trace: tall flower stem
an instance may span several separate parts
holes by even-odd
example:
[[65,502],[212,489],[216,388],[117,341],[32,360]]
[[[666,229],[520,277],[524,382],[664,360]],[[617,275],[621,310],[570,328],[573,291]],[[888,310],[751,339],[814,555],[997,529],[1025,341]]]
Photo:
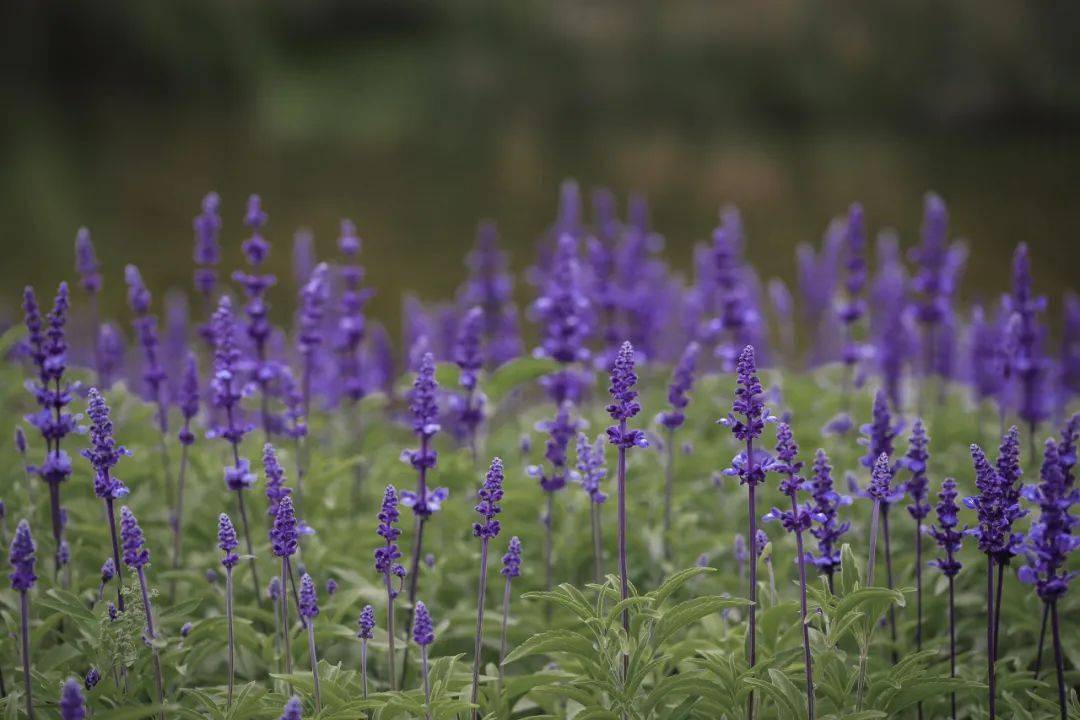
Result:
[[996,717],[996,672],[995,665],[996,659],[994,651],[995,646],[994,619],[994,561],[992,556],[988,554],[987,584],[986,589],[987,615],[987,666],[989,717],[992,720]]
[[[136,570],[139,582],[146,619],[146,630],[149,641],[153,642],[156,635],[153,618],[153,613],[144,568],[140,565]],[[154,664],[155,682],[157,693],[158,705],[164,705],[164,683],[160,656],[157,648],[153,648],[152,652]],[[163,711],[160,716],[164,720],[165,716]]]
[[670,560],[670,542],[669,537],[671,525],[673,491],[674,479],[674,464],[675,460],[674,441],[675,434],[674,429],[669,428],[666,435],[665,477],[665,482],[663,516],[662,537],[665,557]]
[[[255,597],[257,600],[261,597],[260,592],[260,585],[257,570],[257,566],[252,543],[249,523],[247,517],[242,489],[236,490],[238,509],[241,521],[247,552],[249,556],[249,561],[253,583]],[[285,578],[282,578],[283,584],[283,595],[284,593],[284,582]]]
[[361,668],[362,690],[362,697],[366,700],[368,696],[368,676],[367,667],[368,663],[367,659],[368,653],[367,642],[367,638],[361,638]]
[[29,605],[28,594],[26,590],[20,590],[20,597],[22,656],[25,700],[27,716],[30,720],[34,717],[31,686],[30,663]]
[[997,565],[998,569],[995,592],[994,615],[994,636],[995,640],[994,651],[995,659],[997,656],[1000,643],[1000,626],[1001,610],[1003,602],[1003,587],[1004,583],[1006,562],[999,559]]
[[[551,591],[553,584],[553,524],[554,502],[554,491],[547,491],[547,500],[546,513],[544,517],[545,535],[545,549],[544,553],[545,561],[545,590]],[[546,611],[550,619],[551,607],[549,603]]]
[[[625,602],[628,598],[628,576],[626,534],[627,510],[626,483],[626,448],[620,444],[618,451],[617,485],[618,507],[618,542],[620,585],[620,599]],[[623,677],[624,683],[629,681],[629,653],[623,652]],[[621,614],[623,628],[629,637],[629,609],[625,605]],[[625,435],[627,430],[627,420],[621,419],[619,425],[619,431],[621,435]]]
[[1037,680],[1040,674],[1043,655],[1044,645],[1049,616],[1049,604],[1044,601],[1040,633],[1037,648],[1036,659],[1033,672],[1034,679]]
[[[290,639],[290,626],[288,616],[288,591],[286,587],[290,571],[290,562],[288,556],[282,556],[280,573],[281,591],[280,595],[281,613],[282,645],[285,675],[291,675],[292,671],[291,644]],[[291,681],[288,685],[288,691],[292,692]]]
[[601,584],[603,577],[603,554],[602,537],[601,518],[600,514],[601,504],[594,502],[590,502],[590,514],[593,543],[594,565],[594,583]]
[[431,720],[431,696],[429,676],[428,651],[426,646],[421,646],[420,650],[421,656],[421,662],[423,681],[423,686],[425,698],[425,716],[427,720]]
[[120,563],[119,543],[116,528],[114,501],[112,498],[106,498],[106,507],[110,531],[114,565],[118,570],[115,576],[117,587],[117,605],[120,612],[124,612],[125,608],[124,600],[122,590],[123,583],[121,574],[119,569],[123,567]]
[[[800,585],[801,614],[805,672],[807,687],[807,700],[808,720],[814,720],[814,690],[812,664],[809,635],[806,581],[805,555],[803,545],[802,531],[797,529],[795,534]],[[796,497],[791,495],[792,516],[797,517],[799,513]]]
[[391,580],[389,575],[384,575],[385,584],[387,595],[387,624],[388,646],[388,671],[390,687],[391,690],[397,690],[397,675],[395,659],[395,625],[394,602],[394,593],[391,584]]
[[[407,638],[411,632],[415,616],[415,605],[418,586],[418,577],[422,550],[423,534],[426,523],[426,518],[422,516],[417,516],[415,523],[416,530],[414,539],[413,550],[410,563],[408,593],[408,600],[410,608],[406,621],[405,632]],[[405,686],[410,645],[407,641],[403,654],[401,685]],[[421,483],[421,493],[423,493],[423,483]]]
[[[948,579],[949,585],[949,628],[950,650],[950,678],[956,678],[956,643],[955,620],[955,579],[951,575]],[[954,691],[950,693],[951,715],[952,720],[956,720],[956,693]]]
[[[487,579],[487,567],[489,540],[485,536],[482,540],[481,551],[481,565],[478,586],[477,619],[475,643],[474,648],[474,661],[470,701],[473,705],[477,705],[483,640],[483,626]],[[473,720],[477,719],[479,715],[479,708],[473,707],[471,714]]]
[[314,622],[312,618],[307,624],[309,655],[313,679],[313,690],[315,699],[316,713],[321,712],[322,708],[321,699],[320,684],[318,672],[318,664],[314,631]]
[[[894,589],[893,580],[889,523],[889,506],[885,504],[882,508],[881,516],[884,545],[886,576],[886,584],[889,589]],[[895,665],[898,661],[895,605],[890,604],[888,615],[891,643],[891,658]]]
[[234,693],[235,675],[235,649],[234,626],[233,589],[233,567],[226,567],[226,608],[227,626],[228,662],[227,710],[231,707]]
[[[866,573],[866,587],[872,587],[874,582],[874,569],[876,557],[878,528],[881,511],[881,501],[875,499],[872,511],[870,533],[869,552]],[[857,710],[861,710],[865,686],[868,657],[867,652],[868,648],[864,645],[860,650],[859,667],[857,685]]]
[[[188,463],[188,445],[182,443],[180,463],[178,474],[175,514],[172,520],[174,526],[173,543],[172,566],[174,571],[179,570],[181,566],[183,527],[183,500]],[[171,580],[170,585],[170,597],[175,597],[175,580]]]
[[507,654],[508,646],[508,623],[511,599],[511,577],[506,577],[503,598],[500,648],[498,674],[499,672],[499,682],[502,683],[503,677],[503,662]]
[[[757,554],[756,550],[757,522],[755,484],[751,481],[748,485],[748,510],[749,514],[748,527],[749,544],[751,548],[749,566],[749,647],[748,664],[752,670],[756,664],[756,611],[758,599],[757,576]],[[748,477],[753,477],[753,438],[747,438],[746,445],[746,464]],[[753,720],[754,714],[754,694],[752,689],[747,698],[747,720]]]
[[[916,519],[914,537],[915,561],[916,607],[917,622],[916,627],[916,652],[922,652],[922,617],[923,613],[922,592],[922,562],[920,522]],[[917,714],[918,720],[922,720],[923,716],[922,702],[918,702],[917,707]]]
[[1057,682],[1058,697],[1061,720],[1066,720],[1067,716],[1066,691],[1064,672],[1064,666],[1063,649],[1061,640],[1058,614],[1056,600],[1050,600],[1049,604],[1051,620]]

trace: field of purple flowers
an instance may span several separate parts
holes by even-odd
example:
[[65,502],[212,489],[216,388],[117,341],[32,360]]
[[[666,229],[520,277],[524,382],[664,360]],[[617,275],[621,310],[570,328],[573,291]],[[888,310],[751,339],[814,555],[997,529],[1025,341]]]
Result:
[[[623,214],[610,192],[597,191],[589,211],[576,184],[566,183],[533,265],[512,273],[492,223],[481,224],[456,298],[435,304],[407,297],[400,344],[364,308],[378,286],[378,268],[364,269],[357,227],[343,220],[335,254],[316,258],[309,236],[299,235],[291,249],[300,294],[290,298],[264,268],[274,234],[258,196],[228,212],[212,192],[194,220],[194,283],[190,295],[145,286],[138,267],[96,255],[88,230],[76,237],[73,281],[50,294],[27,287],[24,325],[3,336],[0,397],[15,440],[0,450],[6,461],[0,528],[9,547],[10,590],[0,593],[0,707],[5,718],[213,719],[480,718],[673,719],[1080,718],[1080,608],[1068,589],[1079,493],[1074,481],[1080,423],[1080,298],[1064,298],[1062,328],[1050,328],[1024,243],[1017,247],[1000,301],[968,308],[959,293],[968,249],[951,235],[944,201],[928,194],[921,236],[904,243],[886,231],[873,244],[858,204],[830,224],[819,247],[798,247],[798,285],[759,279],[737,210],[725,209],[709,243],[698,246],[690,279],[670,270],[644,200],[633,196]],[[127,317],[102,318],[98,305],[105,293],[127,293]],[[228,273],[219,260],[225,242],[242,242],[247,265]]]

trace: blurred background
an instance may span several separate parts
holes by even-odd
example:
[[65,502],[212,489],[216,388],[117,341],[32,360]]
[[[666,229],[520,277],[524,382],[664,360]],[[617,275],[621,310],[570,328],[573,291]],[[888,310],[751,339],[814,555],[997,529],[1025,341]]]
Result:
[[968,238],[973,250],[963,288],[965,297],[992,296],[1008,287],[1008,257],[1018,240],[1032,243],[1037,286],[1052,297],[1055,317],[1061,291],[1075,285],[1080,219],[1080,4],[974,0],[681,2],[303,2],[299,0],[187,0],[183,2],[3,2],[0,143],[0,307],[16,318],[19,290],[28,282],[46,286],[73,275],[72,245],[78,226],[89,226],[104,266],[108,310],[121,309],[124,263],[138,263],[152,288],[191,287],[192,219],[209,189],[223,195],[223,270],[239,266],[246,195],[259,192],[270,215],[271,265],[289,290],[292,236],[299,227],[311,228],[319,254],[333,255],[339,218],[354,218],[362,234],[369,282],[380,291],[370,310],[396,329],[402,291],[410,288],[426,299],[449,297],[465,275],[462,261],[480,218],[496,218],[516,271],[531,263],[535,241],[552,219],[560,180],[646,193],[674,266],[690,269],[692,243],[708,236],[722,204],[735,202],[744,213],[749,257],[762,275],[793,279],[795,243],[819,240],[829,220],[856,199],[864,203],[871,230],[895,226],[906,245],[915,239],[924,191],[937,190],[950,205],[953,233]]

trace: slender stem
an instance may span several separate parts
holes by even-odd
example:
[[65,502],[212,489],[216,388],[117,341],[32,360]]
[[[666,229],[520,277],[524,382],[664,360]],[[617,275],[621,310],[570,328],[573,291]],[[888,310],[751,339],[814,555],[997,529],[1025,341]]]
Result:
[[994,615],[994,561],[992,556],[988,555],[987,588],[986,594],[987,608],[987,666],[988,688],[989,718],[993,720],[996,716],[996,673],[995,664],[996,658],[994,652],[995,643],[993,619]]
[[1051,600],[1049,603],[1051,618],[1054,652],[1057,680],[1058,697],[1061,720],[1066,720],[1067,716],[1066,693],[1066,688],[1064,674],[1064,662],[1056,600]]
[[368,684],[367,661],[367,638],[361,638],[361,663],[362,689],[363,699],[367,700],[368,694]]
[[[172,520],[174,528],[173,541],[172,569],[177,570],[181,567],[181,561],[183,526],[183,501],[189,449],[188,445],[182,444],[177,488],[176,511]],[[175,591],[176,579],[170,581],[170,598],[175,598]],[[189,422],[185,420],[185,430],[188,429]]]
[[[808,622],[808,611],[805,564],[802,531],[797,529],[795,533],[798,569],[799,573],[802,629],[804,652],[804,662],[806,678],[808,720],[814,720],[815,715],[814,706],[814,688]],[[793,493],[791,500],[793,517],[798,517],[798,509],[795,495]]]
[[[916,647],[917,651],[922,651],[922,616],[923,612],[922,599],[922,570],[920,521],[916,518],[914,537],[915,559],[916,603],[917,624],[916,625]],[[917,720],[923,720],[923,711],[921,700],[917,705]]]
[[29,607],[28,594],[26,590],[20,590],[21,621],[22,655],[25,699],[27,716],[30,720],[34,717],[32,697],[30,667],[30,646],[29,623]]
[[594,562],[594,583],[601,584],[603,577],[603,556],[602,537],[601,518],[600,514],[601,508],[601,504],[594,502],[590,502],[590,514],[592,530]]
[[662,537],[665,557],[670,560],[670,544],[669,537],[671,525],[675,458],[674,445],[674,429],[668,428],[666,443],[665,482]]
[[316,713],[320,713],[322,709],[317,656],[315,639],[313,618],[310,618],[307,624],[308,634],[308,641],[310,662],[313,678],[313,690],[315,699]]
[[[153,619],[153,615],[144,568],[139,566],[136,571],[140,586],[146,619],[146,631],[148,640],[152,643],[156,636]],[[152,647],[157,695],[159,705],[164,705],[164,683],[160,656],[156,647]],[[164,720],[165,716],[162,711],[160,717]]]
[[506,577],[503,599],[500,651],[499,656],[499,665],[498,670],[500,685],[503,678],[503,662],[506,656],[508,647],[508,622],[511,598],[511,577]]
[[[290,560],[289,569],[289,582],[294,604],[298,609],[300,606],[299,596],[297,588],[294,567]],[[306,630],[307,626],[307,621],[303,615],[298,614],[298,617],[301,627]],[[299,554],[299,547],[296,553]]]
[[424,691],[425,697],[425,716],[427,720],[431,720],[431,713],[430,708],[431,698],[429,678],[428,655],[427,646],[423,644],[420,648]]
[[60,570],[61,566],[60,561],[60,548],[62,541],[62,535],[63,531],[60,498],[60,487],[58,482],[52,481],[48,481],[50,496],[50,512],[51,516],[53,537],[55,545],[54,560],[54,566],[55,576],[59,577]]
[[[247,552],[250,557],[249,560],[254,589],[254,595],[257,601],[260,597],[260,585],[257,572],[257,567],[251,539],[251,534],[246,512],[242,488],[236,491],[238,507],[238,511],[241,519]],[[284,584],[282,590],[284,595],[285,590]]]
[[114,501],[111,497],[105,500],[110,531],[114,565],[116,570],[115,574],[115,578],[117,586],[117,602],[118,608],[121,613],[125,611],[125,606],[122,591],[122,566],[120,562],[119,547],[116,529]]
[[387,623],[388,645],[388,672],[391,691],[397,689],[397,679],[395,657],[395,633],[394,592],[391,585],[390,574],[384,574],[384,579],[387,595]]
[[405,630],[406,643],[403,654],[401,685],[405,685],[410,645],[407,641],[412,628],[414,617],[424,528],[426,523],[426,518],[419,514],[416,518],[416,531],[410,570],[408,574],[409,580],[408,596],[409,610],[406,621]]
[[[948,578],[949,584],[949,626],[950,648],[950,678],[956,678],[956,644],[955,621],[955,581],[953,575]],[[956,693],[954,691],[950,693],[951,707],[951,716],[952,720],[956,720]],[[948,558],[951,565],[952,560],[952,553],[948,552]]]
[[[554,500],[554,492],[548,490],[547,495],[547,510],[544,518],[545,534],[545,590],[551,591],[553,584],[553,522]],[[548,616],[550,619],[550,603],[547,607]]]
[[[479,676],[481,663],[485,601],[487,578],[487,564],[489,539],[486,537],[482,539],[481,564],[478,587],[477,618],[476,633],[474,651],[474,661],[470,701],[473,705],[477,705]],[[472,719],[477,720],[479,713],[478,707],[474,707],[471,712]]]
[[[628,575],[626,526],[627,522],[626,465],[626,448],[620,444],[618,448],[617,490],[618,500],[618,543],[621,601],[628,600]],[[621,615],[623,628],[629,638],[630,631],[629,616],[629,608],[624,605]],[[629,653],[624,651],[622,659],[624,684],[629,681]],[[626,419],[620,419],[620,437],[625,437],[627,426]]]
[[[289,557],[284,555],[281,559],[281,570],[280,574],[281,590],[280,597],[281,609],[282,643],[285,675],[291,675],[292,671],[291,645],[290,638],[290,626],[288,618],[288,593],[286,586],[289,575]],[[290,694],[292,690],[291,680],[287,684]]]
[[226,607],[227,625],[228,661],[227,711],[231,706],[234,694],[235,672],[235,653],[233,607],[233,567],[226,567]]
[[[889,504],[884,504],[882,508],[882,527],[884,542],[884,547],[886,574],[886,584],[889,589],[894,588],[891,558],[891,550],[889,524]],[[888,611],[891,645],[890,655],[894,666],[898,661],[895,605],[890,603]]]
[[1041,625],[1033,676],[1037,680],[1040,674],[1043,655],[1044,641],[1048,624],[1049,612],[1049,604],[1044,602]]
[[876,558],[877,542],[879,520],[881,512],[881,504],[879,500],[875,500],[872,511],[870,531],[869,553],[866,574],[866,586],[869,587],[873,586],[874,578],[874,570]]
[[998,569],[996,590],[996,597],[994,607],[994,653],[995,659],[998,657],[1000,633],[1000,622],[1002,607],[1004,578],[1005,576],[1005,569],[1007,561],[999,560],[997,565]]
[[[281,673],[282,667],[282,647],[281,640],[282,636],[281,623],[281,605],[279,599],[275,599],[273,603],[274,621],[274,628],[275,664],[277,672]],[[276,681],[273,687],[277,688]]]
[[[174,491],[172,481],[171,465],[167,445],[167,436],[165,428],[163,426],[159,438],[159,450],[162,468],[166,505],[169,509],[171,515],[174,499]],[[176,527],[172,522],[170,529],[175,535],[176,531]],[[158,412],[167,412],[167,409],[164,408]]]
[[[747,438],[746,445],[746,472],[748,492],[748,536],[749,558],[749,649],[748,664],[752,670],[756,664],[756,628],[757,592],[757,523],[755,487],[753,480],[753,438]],[[747,697],[747,720],[753,720],[754,714],[754,694],[752,689]]]

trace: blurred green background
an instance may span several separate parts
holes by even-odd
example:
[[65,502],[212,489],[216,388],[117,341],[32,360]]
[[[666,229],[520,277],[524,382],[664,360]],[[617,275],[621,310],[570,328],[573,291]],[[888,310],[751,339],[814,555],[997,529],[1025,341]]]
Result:
[[865,203],[871,228],[897,227],[905,244],[914,240],[925,190],[941,192],[953,213],[953,230],[973,245],[965,296],[993,296],[1007,286],[1009,252],[1020,239],[1033,244],[1037,285],[1054,298],[1075,283],[1080,202],[1080,4],[974,0],[682,2],[303,2],[299,0],[188,0],[184,2],[14,2],[2,4],[0,164],[0,304],[14,317],[20,287],[72,277],[72,244],[78,226],[89,225],[106,270],[107,306],[118,311],[123,301],[122,266],[135,261],[158,293],[166,286],[191,287],[192,218],[204,193],[214,188],[224,198],[224,270],[239,265],[244,200],[251,191],[264,195],[275,270],[291,289],[288,267],[292,235],[301,226],[313,229],[320,253],[333,253],[339,217],[352,217],[365,237],[364,262],[379,293],[371,308],[396,328],[400,294],[409,288],[430,299],[448,296],[462,279],[461,261],[481,217],[496,218],[518,271],[531,262],[533,243],[553,216],[558,184],[564,178],[647,193],[673,265],[689,269],[691,243],[707,237],[722,203],[736,202],[747,220],[750,258],[763,275],[793,279],[795,243],[818,240],[829,220],[856,199]]

